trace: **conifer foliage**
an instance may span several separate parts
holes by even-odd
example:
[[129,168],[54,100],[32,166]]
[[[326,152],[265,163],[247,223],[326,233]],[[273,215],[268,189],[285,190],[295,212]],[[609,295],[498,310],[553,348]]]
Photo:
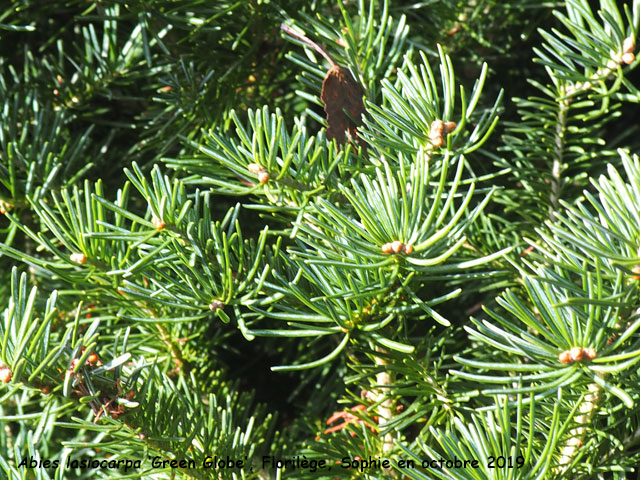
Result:
[[549,4],[530,0],[454,2],[294,0],[233,2],[196,0],[141,2],[55,0],[41,4],[15,0],[0,16],[0,478],[395,479],[638,479],[640,423],[640,168],[637,105],[640,101],[636,54],[640,0],[570,0]]

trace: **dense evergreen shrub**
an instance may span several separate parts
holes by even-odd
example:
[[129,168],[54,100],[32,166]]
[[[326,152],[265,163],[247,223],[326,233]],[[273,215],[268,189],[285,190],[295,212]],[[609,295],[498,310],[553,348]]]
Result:
[[640,440],[640,175],[636,44],[640,1],[433,0],[429,1],[143,1],[5,1],[0,25],[0,478],[431,479],[639,479]]

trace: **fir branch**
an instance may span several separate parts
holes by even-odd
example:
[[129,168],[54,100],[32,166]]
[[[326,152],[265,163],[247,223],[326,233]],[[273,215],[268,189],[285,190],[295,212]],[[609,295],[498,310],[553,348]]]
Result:
[[566,101],[560,101],[558,110],[555,134],[555,149],[553,161],[553,165],[551,171],[551,192],[549,216],[553,220],[554,211],[558,209],[561,196],[562,186],[563,182],[562,177],[563,163],[564,137],[566,126],[566,118],[568,106]]
[[588,386],[586,395],[581,403],[576,416],[574,417],[575,421],[578,426],[569,431],[569,438],[560,452],[560,456],[558,460],[558,466],[556,470],[559,474],[565,474],[576,456],[579,448],[583,445],[588,432],[588,426],[592,423],[594,415],[598,412],[598,406],[602,392],[602,387],[594,382]]

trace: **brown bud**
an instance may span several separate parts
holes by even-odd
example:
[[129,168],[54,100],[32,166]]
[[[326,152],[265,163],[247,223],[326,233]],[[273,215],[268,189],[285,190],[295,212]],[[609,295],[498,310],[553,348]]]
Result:
[[0,199],[0,214],[5,214],[11,209],[12,205]]
[[635,38],[631,36],[624,39],[623,44],[623,53],[630,53],[634,51],[635,47]]
[[564,351],[559,354],[558,358],[560,362],[564,364],[568,364],[573,363],[571,356],[569,351]]
[[265,171],[262,171],[258,173],[258,179],[261,184],[266,184],[269,178],[269,174]]
[[159,230],[160,230],[164,229],[165,225],[165,222],[161,219],[157,217],[154,215],[152,219],[152,222],[155,227]]
[[626,63],[624,64],[629,64],[633,63],[635,59],[635,55],[634,54],[629,52],[630,53],[624,53],[621,58],[622,62]]
[[391,248],[394,254],[395,253],[399,253],[401,252],[403,248],[403,243],[397,240],[391,243]]
[[403,245],[402,252],[403,253],[408,255],[412,253],[413,251],[413,246],[411,245]]
[[582,360],[583,356],[583,349],[580,347],[574,347],[569,351],[570,355],[570,356],[573,361],[578,361]]
[[437,136],[441,136],[444,132],[445,134],[445,123],[441,120],[436,120],[432,122],[430,129],[430,135]]
[[11,381],[12,377],[12,370],[7,366],[3,364],[1,365],[0,366],[0,382],[5,383],[7,383]]
[[453,131],[457,125],[456,122],[450,121],[444,123],[444,133],[447,134]]
[[597,353],[595,349],[591,347],[589,347],[583,350],[584,355],[588,360],[592,360],[597,357]]
[[224,304],[219,300],[215,299],[217,300],[213,300],[210,304],[209,307],[211,311],[215,311],[224,308]]
[[78,264],[84,264],[86,261],[86,256],[82,253],[74,253],[70,255],[70,260]]
[[444,140],[442,136],[438,136],[434,137],[430,137],[430,143],[435,147],[442,147],[444,144]]
[[392,244],[390,243],[385,243],[381,248],[382,253],[387,254],[393,253],[392,252]]
[[264,171],[263,167],[256,163],[252,163],[247,165],[248,171],[254,174],[258,174],[263,171]]

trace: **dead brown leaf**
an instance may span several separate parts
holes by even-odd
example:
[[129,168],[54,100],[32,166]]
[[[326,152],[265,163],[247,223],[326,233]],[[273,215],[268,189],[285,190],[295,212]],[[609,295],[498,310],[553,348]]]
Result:
[[324,104],[328,127],[327,136],[328,140],[336,139],[338,143],[343,144],[347,141],[346,131],[355,140],[357,136],[357,128],[362,122],[361,117],[366,111],[362,100],[363,94],[361,87],[353,77],[349,69],[334,64],[327,73],[323,82],[321,94],[321,99]]
[[347,130],[352,139],[357,139],[357,128],[362,122],[362,116],[366,111],[362,100],[363,94],[362,89],[348,68],[337,65],[333,59],[317,44],[304,35],[297,32],[283,23],[281,29],[289,35],[307,44],[319,53],[329,62],[331,66],[324,79],[321,94],[321,99],[324,105],[328,127],[326,136],[328,140],[336,139],[338,143],[343,144],[347,141]]

